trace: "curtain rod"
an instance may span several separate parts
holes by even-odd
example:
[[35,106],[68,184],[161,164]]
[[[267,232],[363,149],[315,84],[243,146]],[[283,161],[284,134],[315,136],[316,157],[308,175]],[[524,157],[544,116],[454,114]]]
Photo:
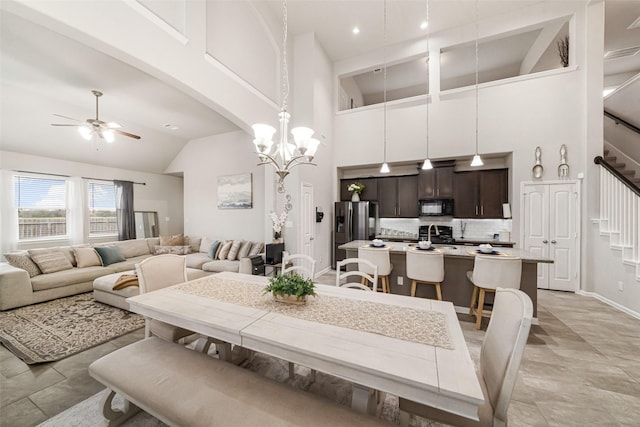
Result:
[[[72,177],[69,175],[60,174],[46,173],[29,171],[19,170],[14,171],[20,173],[25,173],[43,175],[62,177]],[[96,178],[86,177],[80,177],[83,179],[100,181],[113,182],[113,180]],[[146,185],[146,183],[144,182],[132,182],[135,184],[142,185]]]

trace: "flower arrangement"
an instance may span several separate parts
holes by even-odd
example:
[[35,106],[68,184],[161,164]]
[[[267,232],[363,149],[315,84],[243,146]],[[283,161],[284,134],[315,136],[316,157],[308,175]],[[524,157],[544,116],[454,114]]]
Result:
[[285,225],[288,214],[288,210],[285,209],[279,216],[275,211],[271,211],[270,216],[272,222],[272,226],[274,233],[274,239],[280,239],[281,235],[282,227]]
[[355,194],[361,194],[365,187],[364,184],[361,183],[357,181],[356,182],[349,185],[347,189],[352,195]]

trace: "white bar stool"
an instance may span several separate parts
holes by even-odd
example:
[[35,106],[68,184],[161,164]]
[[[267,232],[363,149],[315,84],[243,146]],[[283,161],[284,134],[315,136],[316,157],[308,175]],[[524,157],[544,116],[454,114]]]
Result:
[[[367,260],[378,267],[378,276],[382,283],[382,291],[385,293],[390,293],[389,275],[393,269],[393,266],[390,262],[390,248],[387,244],[387,247],[383,248],[362,247],[358,248],[358,258]],[[359,270],[373,276],[374,273],[370,267],[364,263],[359,263]],[[377,287],[377,282],[373,285]]]
[[442,301],[441,284],[444,278],[444,258],[443,253],[436,251],[426,251],[412,248],[406,251],[406,273],[408,278],[412,280],[411,285],[411,296],[415,296],[417,283],[433,285],[436,291],[437,299]]
[[522,264],[521,258],[517,257],[513,257],[490,255],[484,256],[480,255],[476,255],[474,263],[474,270],[467,272],[467,277],[474,286],[471,301],[469,315],[476,315],[476,329],[480,329],[482,317],[491,317],[491,312],[484,312],[484,302],[486,292],[495,292],[497,287],[506,288],[519,289],[521,280]]

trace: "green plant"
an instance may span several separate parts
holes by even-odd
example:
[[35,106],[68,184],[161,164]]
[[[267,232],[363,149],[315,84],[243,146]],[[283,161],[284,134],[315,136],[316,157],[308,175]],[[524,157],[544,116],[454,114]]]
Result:
[[307,279],[296,273],[292,274],[278,275],[270,279],[268,286],[264,288],[264,293],[270,292],[275,296],[284,296],[288,295],[297,297],[299,299],[304,299],[307,295],[316,296],[313,280]]

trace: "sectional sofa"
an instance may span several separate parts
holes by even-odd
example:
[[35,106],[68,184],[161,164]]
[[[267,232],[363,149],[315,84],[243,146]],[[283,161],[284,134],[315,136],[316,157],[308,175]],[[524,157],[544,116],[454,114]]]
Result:
[[252,274],[252,262],[249,255],[262,255],[263,243],[238,240],[234,241],[226,241],[188,236],[184,236],[181,245],[174,244],[176,236],[168,236],[170,241],[160,241],[164,238],[152,238],[112,242],[93,245],[64,246],[13,252],[4,255],[8,262],[0,264],[0,311],[91,291],[92,292],[94,280],[107,275],[134,270],[135,264],[149,257],[164,253],[176,253],[187,257],[188,276],[190,279],[217,272],[230,271]]

